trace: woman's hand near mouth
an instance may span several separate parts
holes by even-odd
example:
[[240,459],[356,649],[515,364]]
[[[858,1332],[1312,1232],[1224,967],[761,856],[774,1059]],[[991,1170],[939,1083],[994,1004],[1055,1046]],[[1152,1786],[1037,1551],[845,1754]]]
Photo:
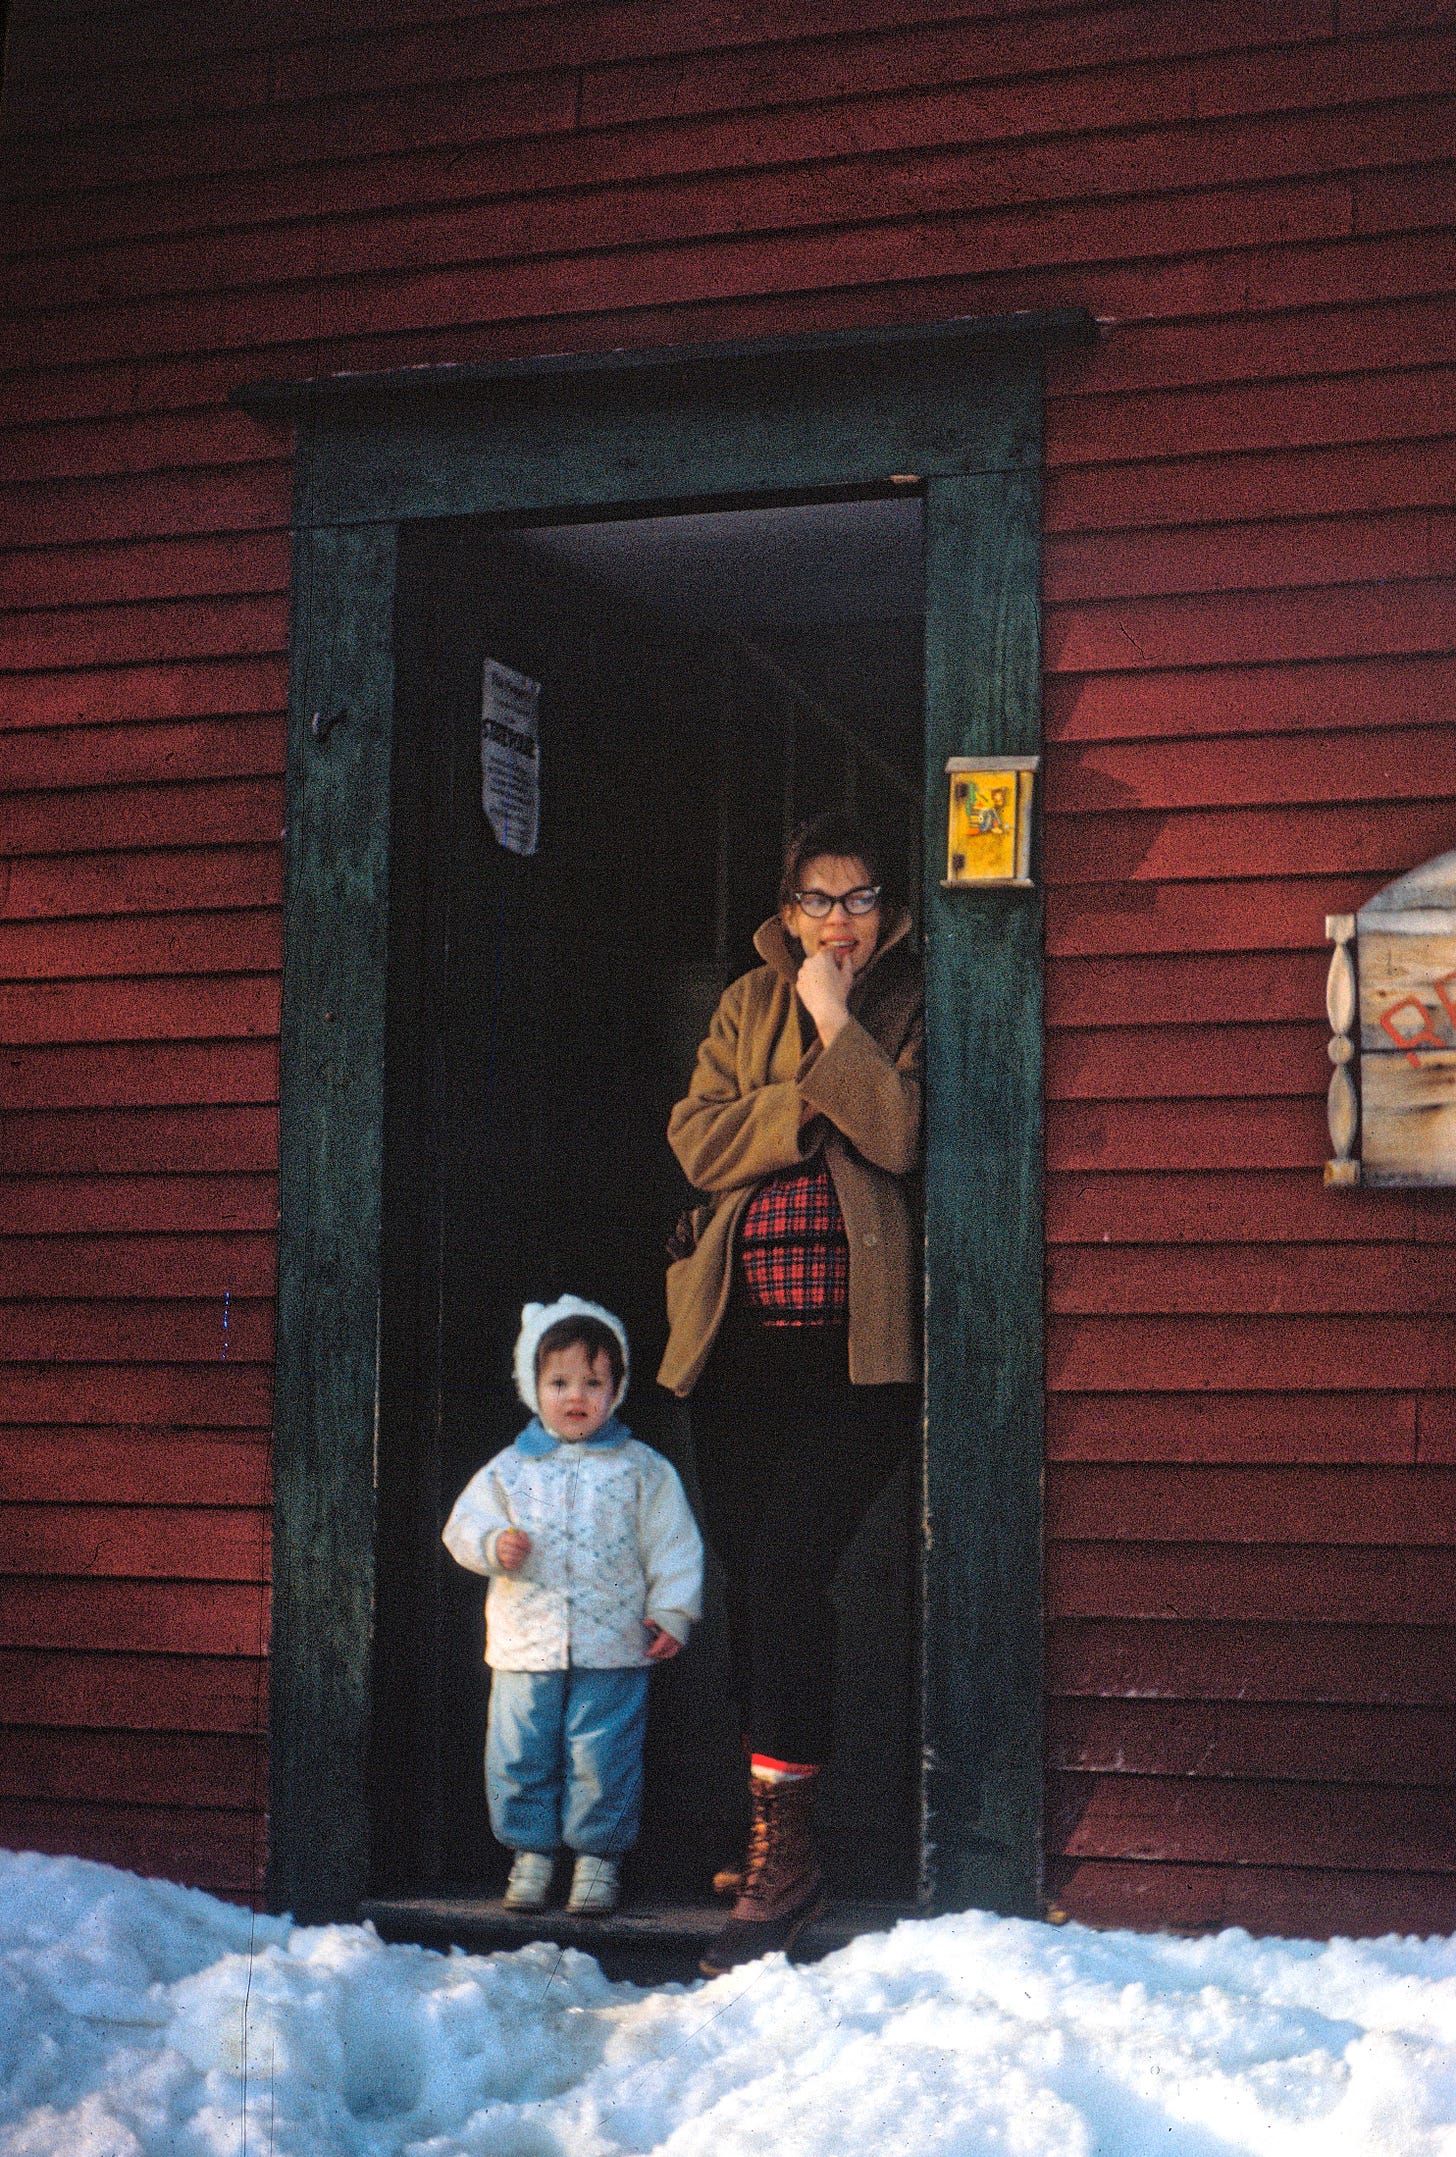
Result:
[[850,950],[825,943],[802,962],[796,978],[797,993],[814,1022],[822,1045],[827,1048],[848,1022],[848,998],[854,977]]

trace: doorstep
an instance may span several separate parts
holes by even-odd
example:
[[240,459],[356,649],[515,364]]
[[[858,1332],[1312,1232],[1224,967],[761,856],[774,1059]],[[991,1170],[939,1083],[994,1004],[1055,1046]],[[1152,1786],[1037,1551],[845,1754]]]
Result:
[[[628,1904],[606,1917],[573,1916],[562,1909],[533,1913],[510,1912],[497,1900],[442,1896],[373,1898],[359,1903],[357,1917],[371,1922],[384,1940],[441,1948],[457,1946],[473,1953],[512,1951],[539,1941],[592,1954],[608,1976],[652,1984],[698,1977],[698,1959],[725,1924],[727,1905]],[[887,1930],[901,1919],[926,1916],[928,1911],[912,1904],[833,1902],[824,1917],[804,1929],[794,1949],[794,1961],[814,1962],[863,1934]]]

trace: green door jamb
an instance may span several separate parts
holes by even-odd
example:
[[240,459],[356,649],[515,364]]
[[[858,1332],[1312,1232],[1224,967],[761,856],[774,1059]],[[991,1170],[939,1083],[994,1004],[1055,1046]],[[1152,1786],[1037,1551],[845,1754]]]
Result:
[[281,1055],[279,1260],[275,1400],[268,1906],[311,1918],[351,1916],[366,1877],[369,1841],[363,1771],[368,1745],[374,1539],[374,1470],[384,1088],[386,946],[396,526],[295,529],[285,864],[285,933]]
[[259,419],[297,427],[285,906],[268,1903],[305,1919],[348,1918],[368,1889],[368,1760],[380,1273],[388,1225],[381,1208],[395,563],[398,525],[419,518],[588,510],[870,484],[911,471],[925,481],[927,564],[928,1333],[924,1695],[926,1905],[1035,1912],[1040,1891],[1041,1151],[1041,955],[1039,894],[941,892],[947,755],[1039,746],[1039,494],[1042,349],[1087,339],[1090,318],[1071,311],[727,346],[261,385],[238,398]]
[[1043,1223],[1041,890],[944,890],[948,756],[1040,751],[1040,483],[1037,469],[937,478],[927,488],[926,575],[927,1371],[926,1532],[922,1730],[924,1749],[927,1868],[934,1905],[1039,1915],[1041,1886],[1042,1732]]

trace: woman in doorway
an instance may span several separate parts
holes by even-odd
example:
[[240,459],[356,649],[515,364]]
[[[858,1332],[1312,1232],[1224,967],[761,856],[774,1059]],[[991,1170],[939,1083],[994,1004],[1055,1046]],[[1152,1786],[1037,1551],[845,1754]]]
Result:
[[732,1677],[750,1769],[753,1821],[748,1860],[732,1915],[702,1965],[709,1976],[791,1942],[823,1905],[822,1880],[808,1830],[815,1774],[830,1755],[836,1618],[828,1595],[838,1564],[870,1506],[909,1450],[919,1369],[920,1263],[914,1188],[920,1152],[923,992],[906,909],[887,893],[877,845],[850,817],[829,815],[795,832],[787,847],[778,909],[754,940],[764,964],[726,989],[667,1135],[688,1180],[708,1201],[692,1217],[691,1247],[668,1268],[669,1338],[659,1382],[691,1400],[694,1446],[706,1528],[725,1572]]

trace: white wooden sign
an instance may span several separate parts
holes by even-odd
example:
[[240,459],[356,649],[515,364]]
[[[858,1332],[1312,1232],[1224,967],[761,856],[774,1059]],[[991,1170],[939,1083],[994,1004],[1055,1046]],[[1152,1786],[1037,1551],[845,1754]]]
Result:
[[[1456,1184],[1456,855],[1454,850],[1400,878],[1353,916],[1327,916],[1327,933],[1336,945],[1329,976],[1327,1007],[1332,1029],[1329,1122],[1335,1157],[1326,1165],[1326,1182],[1337,1185],[1439,1186]],[[1358,1098],[1350,1073],[1358,1063]]]

